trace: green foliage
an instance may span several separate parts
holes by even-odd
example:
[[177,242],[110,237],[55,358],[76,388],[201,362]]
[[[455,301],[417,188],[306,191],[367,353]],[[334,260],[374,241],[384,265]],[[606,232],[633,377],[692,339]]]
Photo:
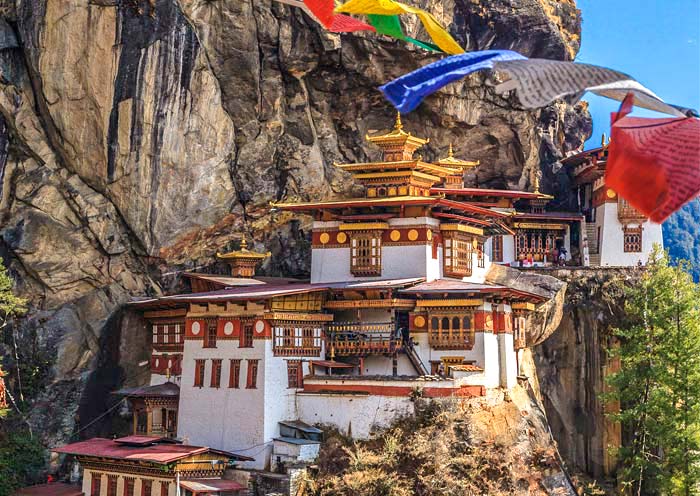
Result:
[[620,359],[620,371],[608,377],[613,391],[609,398],[620,402],[620,412],[612,415],[631,436],[631,441],[620,449],[622,484],[628,494],[700,494],[700,286],[692,281],[686,262],[674,267],[669,264],[668,255],[657,250],[652,255],[652,260],[637,286],[627,289],[627,323],[615,332],[621,345],[612,353]]
[[2,263],[0,263],[0,327],[4,326],[9,318],[22,315],[26,310],[26,300],[15,296],[12,290],[12,281],[7,273],[6,269]]
[[11,433],[4,434],[0,433],[0,496],[10,496],[14,490],[25,485],[38,482],[39,475],[44,468],[44,449],[36,440],[31,438],[28,433],[21,431],[16,431]]
[[688,260],[691,265],[691,272],[696,282],[700,281],[700,199],[695,199],[687,204],[681,209],[670,217],[663,225],[664,244],[668,248],[669,254],[672,260]]

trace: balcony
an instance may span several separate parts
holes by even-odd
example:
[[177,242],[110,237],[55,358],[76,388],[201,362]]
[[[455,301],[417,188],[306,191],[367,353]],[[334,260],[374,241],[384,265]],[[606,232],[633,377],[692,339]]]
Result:
[[326,325],[326,332],[327,350],[336,356],[352,356],[385,355],[392,354],[402,349],[401,337],[396,335],[394,322],[378,323],[339,322]]

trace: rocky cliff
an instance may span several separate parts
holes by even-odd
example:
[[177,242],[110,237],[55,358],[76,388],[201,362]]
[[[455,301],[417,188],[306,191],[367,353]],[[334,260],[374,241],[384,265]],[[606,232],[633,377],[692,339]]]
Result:
[[[381,83],[435,59],[433,55],[373,34],[337,35],[326,32],[298,10],[272,1],[210,0],[2,0],[0,6],[0,252],[22,295],[30,299],[31,311],[14,329],[18,338],[19,360],[31,406],[29,419],[51,445],[65,439],[107,407],[107,391],[122,383],[138,382],[144,350],[139,324],[117,310],[132,295],[156,294],[177,284],[178,270],[215,264],[214,253],[246,235],[274,252],[265,269],[270,274],[302,274],[307,268],[306,222],[269,212],[268,201],[284,198],[315,199],[348,193],[349,180],[331,164],[377,157],[362,139],[365,133],[390,127],[394,113],[375,88]],[[538,111],[519,111],[514,100],[496,95],[475,76],[445,89],[403,119],[406,129],[432,139],[422,153],[429,160],[441,155],[453,141],[457,155],[482,160],[472,183],[489,187],[530,188],[536,169],[544,168],[544,191],[558,188],[552,172],[561,153],[581,146],[591,127],[585,105],[572,107],[562,102]],[[571,60],[579,47],[580,17],[573,0],[421,0],[414,3],[435,13],[466,49],[510,48],[529,56]],[[15,370],[7,331],[1,351],[6,369]],[[423,36],[415,19],[406,18],[409,35]],[[50,409],[49,405],[61,405],[59,416]]]

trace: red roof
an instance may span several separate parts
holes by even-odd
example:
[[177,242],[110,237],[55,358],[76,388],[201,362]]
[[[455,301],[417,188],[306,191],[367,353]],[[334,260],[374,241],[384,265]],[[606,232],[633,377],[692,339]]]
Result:
[[442,193],[447,195],[470,196],[496,197],[511,198],[525,198],[530,199],[547,198],[547,195],[540,193],[512,190],[486,189],[476,188],[431,188],[431,193]]
[[536,213],[518,212],[513,215],[514,218],[533,219],[555,220],[564,221],[573,221],[580,220],[584,217],[581,213],[563,212],[552,212]]
[[163,444],[158,443],[144,446],[125,445],[113,440],[101,438],[93,438],[88,440],[70,444],[53,450],[58,453],[70,454],[80,456],[86,456],[110,458],[126,460],[134,460],[150,462],[160,464],[167,464],[197,454],[209,452],[235,459],[240,459],[240,456],[206,447],[167,443]]
[[49,483],[26,487],[18,490],[13,494],[16,496],[84,496],[80,486],[70,484],[58,483]]

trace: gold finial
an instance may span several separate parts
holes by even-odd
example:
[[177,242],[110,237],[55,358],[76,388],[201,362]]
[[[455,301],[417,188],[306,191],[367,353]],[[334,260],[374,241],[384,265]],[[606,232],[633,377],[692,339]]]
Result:
[[453,146],[451,142],[449,145],[448,156],[448,158],[453,158],[454,155],[453,150]]
[[534,193],[538,194],[540,193],[539,188],[540,184],[539,177],[539,173],[535,173],[534,184]]
[[243,237],[243,238],[240,245],[242,251],[243,250],[247,250],[247,242],[245,237]]
[[169,366],[166,370],[166,379],[169,383],[170,382],[171,376],[171,369]]
[[400,112],[397,112],[396,118],[395,125],[394,129],[398,131],[402,130],[403,126],[402,124]]
[[606,140],[607,138],[605,133],[602,133],[601,146],[605,147],[606,145]]

